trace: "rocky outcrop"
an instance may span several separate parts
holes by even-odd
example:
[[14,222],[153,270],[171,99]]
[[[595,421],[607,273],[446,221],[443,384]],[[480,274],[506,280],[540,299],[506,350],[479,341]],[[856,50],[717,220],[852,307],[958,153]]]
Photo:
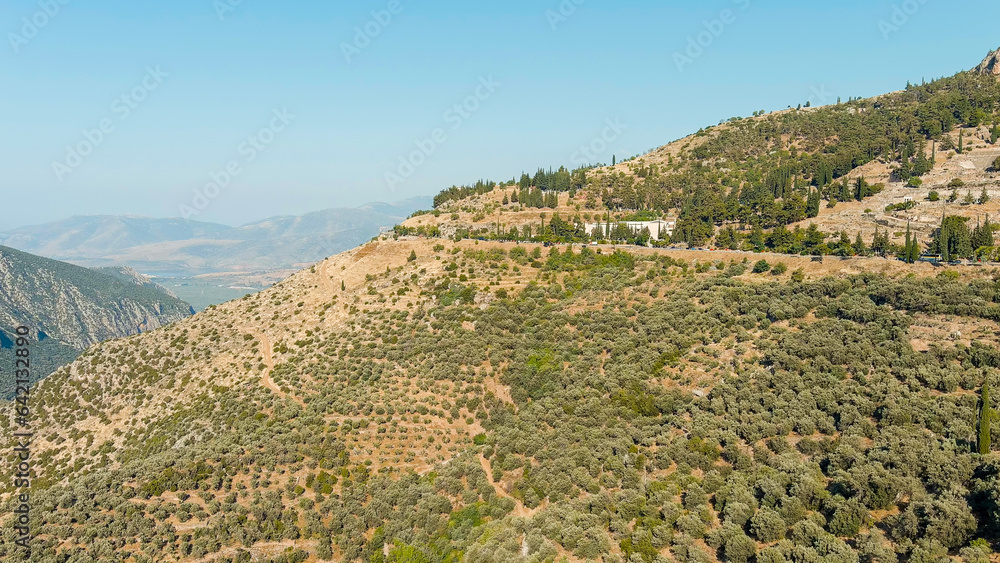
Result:
[[1000,48],[998,50],[991,52],[983,61],[980,65],[976,67],[973,71],[981,75],[985,75],[1000,76]]
[[175,294],[165,287],[154,282],[150,276],[138,272],[130,267],[124,266],[115,266],[111,267],[101,267],[91,268],[99,272],[104,273],[130,283],[144,287],[155,289],[162,292],[171,297],[178,298]]
[[188,304],[157,289],[104,273],[34,256],[0,246],[0,330],[11,334],[14,327],[26,324],[41,338],[47,338],[81,351],[99,342],[151,330],[191,315],[193,311]]

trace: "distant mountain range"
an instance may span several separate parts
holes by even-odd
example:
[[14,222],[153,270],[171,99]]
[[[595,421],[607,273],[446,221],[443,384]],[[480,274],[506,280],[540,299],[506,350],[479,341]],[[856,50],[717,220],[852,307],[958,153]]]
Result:
[[237,227],[175,218],[162,219],[132,216],[79,216],[60,221],[0,233],[0,243],[26,252],[90,267],[127,266],[148,274],[164,276],[186,276],[225,272],[254,272],[299,268],[366,242],[385,228],[399,223],[415,211],[432,208],[432,197],[418,197],[393,204],[372,203],[353,209],[336,208],[297,216],[277,216]]
[[[187,317],[193,313],[192,307],[135,272],[124,268],[110,268],[98,271],[36,256],[9,248],[0,246],[0,365],[12,366],[18,326],[30,328],[31,380],[37,380],[76,358],[83,350],[99,342],[141,333]],[[12,389],[12,377],[0,377],[0,397],[8,397]]]

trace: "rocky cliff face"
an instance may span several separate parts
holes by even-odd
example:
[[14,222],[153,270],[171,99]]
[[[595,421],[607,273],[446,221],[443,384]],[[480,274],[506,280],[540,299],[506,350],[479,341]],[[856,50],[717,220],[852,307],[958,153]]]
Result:
[[130,283],[143,287],[154,289],[160,291],[173,298],[178,296],[165,287],[152,281],[151,277],[141,273],[127,266],[118,266],[116,267],[98,267],[92,269]]
[[1000,49],[997,49],[989,54],[980,65],[973,69],[976,72],[982,75],[987,75],[1000,76]]
[[0,330],[24,324],[80,351],[101,341],[126,336],[153,329],[193,314],[189,305],[160,291],[102,273],[34,256],[0,247]]
[[[27,326],[31,331],[32,381],[41,379],[62,365],[71,361],[82,351],[97,343],[155,329],[193,314],[190,305],[152,286],[140,284],[129,279],[31,255],[0,246],[0,365],[5,367],[11,364],[16,331],[18,326]],[[0,385],[0,397],[10,396],[10,382],[6,377]]]

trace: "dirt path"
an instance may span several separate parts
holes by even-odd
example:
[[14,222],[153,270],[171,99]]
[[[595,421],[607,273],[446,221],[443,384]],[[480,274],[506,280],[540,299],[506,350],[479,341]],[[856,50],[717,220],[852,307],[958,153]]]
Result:
[[495,491],[498,496],[512,500],[515,504],[514,515],[521,517],[528,518],[532,517],[543,508],[547,505],[547,501],[538,507],[531,509],[528,508],[520,501],[506,492],[500,483],[493,482],[492,473],[492,469],[490,461],[481,454],[479,456],[480,463]]
[[[290,548],[294,549],[298,548],[315,551],[315,546],[318,542],[314,540],[300,540],[283,540],[279,542],[259,542],[248,548],[243,546],[235,547],[224,547],[220,551],[205,556],[201,558],[187,558],[180,560],[186,563],[203,563],[216,560],[220,557],[234,557],[239,550],[248,551],[254,561],[258,560],[262,557],[268,558],[280,555]],[[316,559],[310,559],[316,561]]]
[[319,270],[319,274],[324,292],[328,295],[337,295],[337,288],[332,279],[328,273],[328,268],[331,261],[329,257],[323,261]]
[[263,333],[251,330],[249,332],[260,341],[262,348],[262,355],[266,366],[261,376],[261,384],[266,387],[281,398],[291,398],[305,408],[305,403],[299,397],[285,393],[279,388],[271,377],[271,373],[274,367],[272,344],[267,336]]

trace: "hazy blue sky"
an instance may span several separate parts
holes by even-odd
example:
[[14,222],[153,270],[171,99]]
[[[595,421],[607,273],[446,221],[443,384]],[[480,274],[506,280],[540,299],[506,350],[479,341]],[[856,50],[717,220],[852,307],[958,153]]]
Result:
[[[434,194],[442,188],[483,178],[506,179],[521,171],[581,161],[580,146],[602,147],[601,135],[613,140],[592,156],[599,162],[643,152],[728,117],[812,101],[816,104],[900,89],[907,81],[949,75],[977,64],[1000,40],[988,25],[1000,12],[996,0],[955,3],[938,0],[809,2],[741,0],[611,2],[607,0],[479,1],[358,0],[353,2],[234,0],[175,0],[168,2],[54,0],[10,1],[0,6],[4,45],[0,46],[0,172],[0,230],[80,214],[182,215],[183,206],[204,208],[191,218],[235,224],[270,216]],[[411,157],[420,165],[400,170],[400,158],[410,159],[419,139],[430,156]],[[228,186],[197,198],[214,176]]]

